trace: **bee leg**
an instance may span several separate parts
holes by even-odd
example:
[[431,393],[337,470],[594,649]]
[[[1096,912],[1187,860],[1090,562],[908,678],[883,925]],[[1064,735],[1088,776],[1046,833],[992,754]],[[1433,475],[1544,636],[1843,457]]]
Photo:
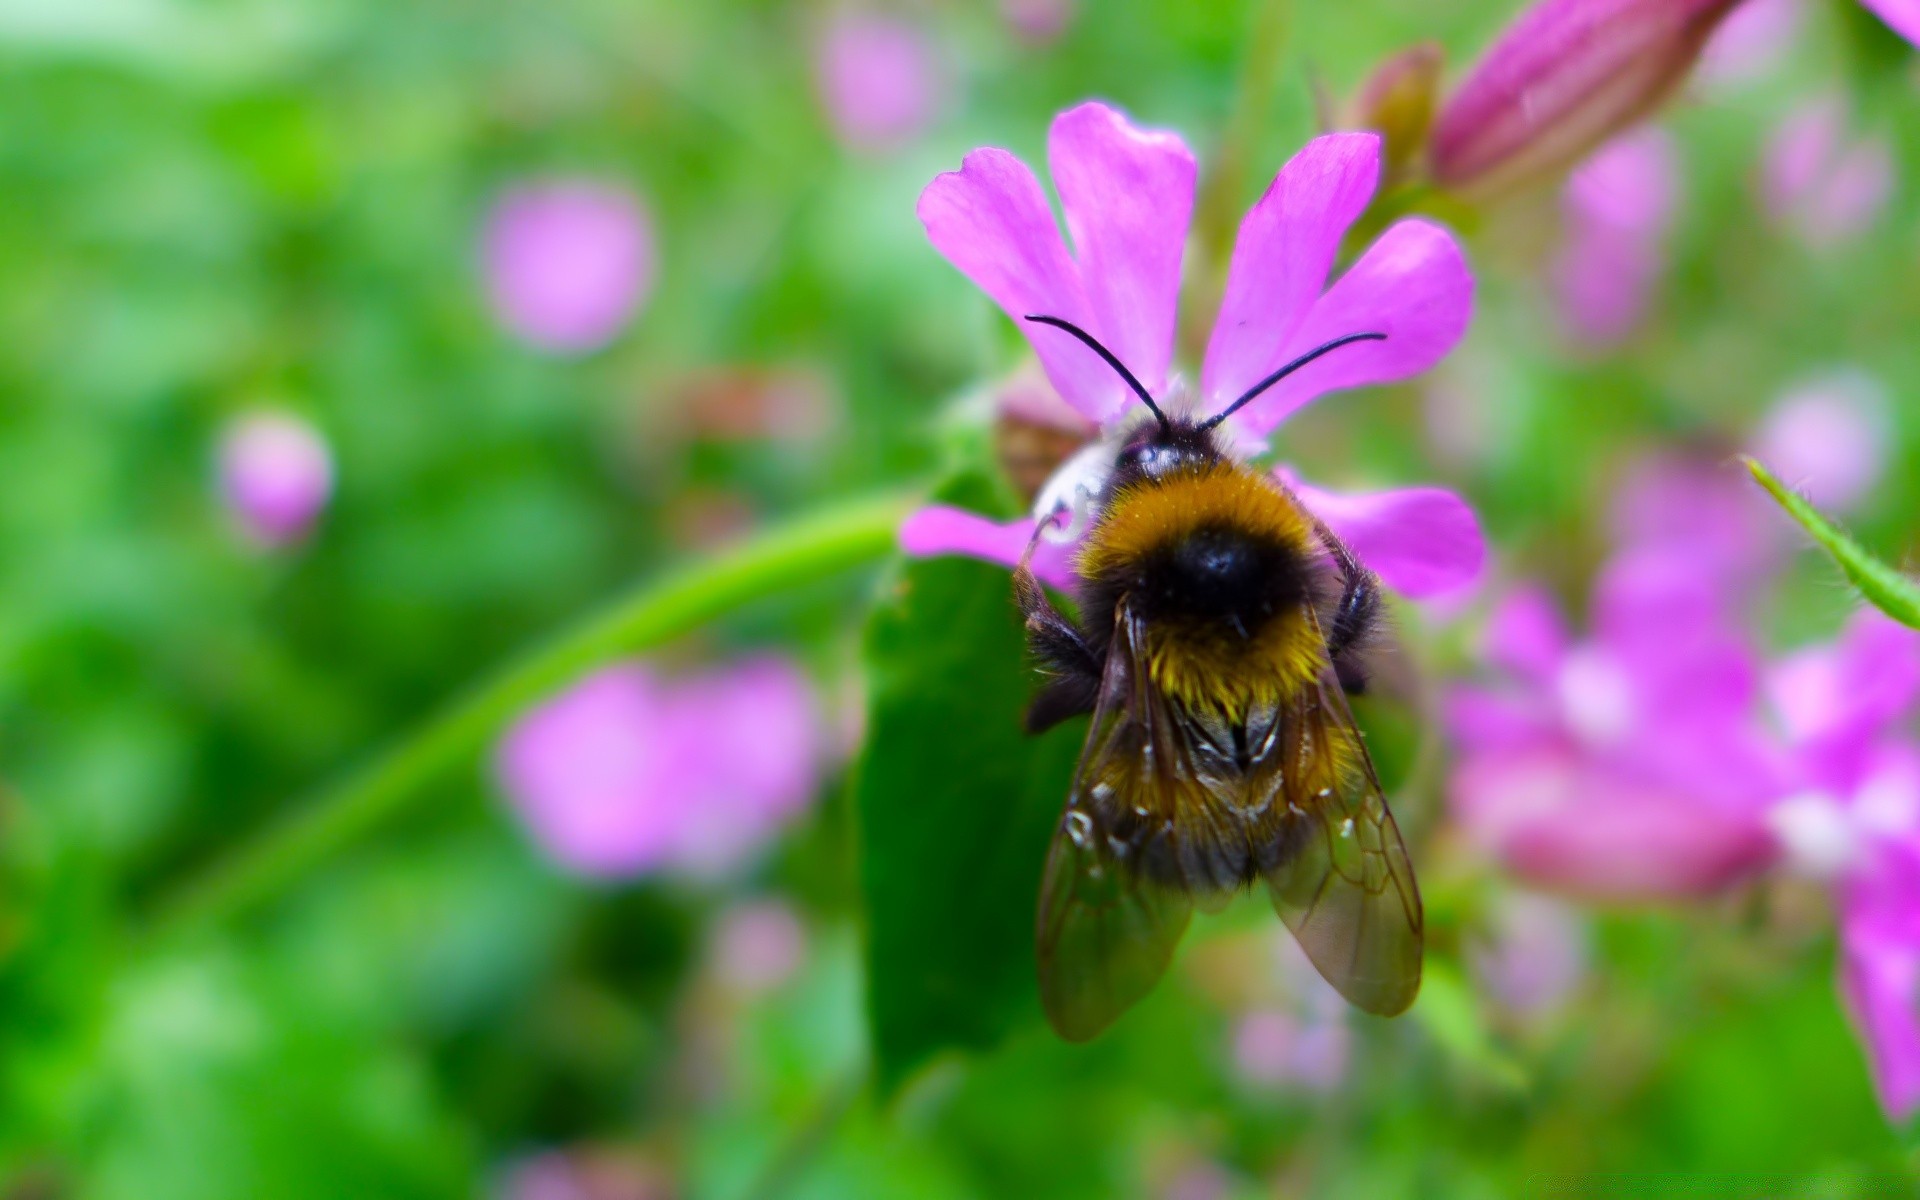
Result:
[[1077,627],[1052,606],[1035,576],[1024,566],[1014,573],[1015,599],[1025,618],[1029,648],[1049,678],[1037,693],[1026,714],[1024,724],[1029,733],[1040,733],[1067,718],[1093,710],[1103,672],[1100,658]]
[[1362,658],[1379,620],[1381,603],[1378,579],[1358,561],[1347,546],[1323,524],[1316,521],[1318,533],[1335,559],[1342,581],[1342,593],[1335,608],[1327,639],[1328,653],[1344,691],[1353,694],[1365,692],[1368,673]]

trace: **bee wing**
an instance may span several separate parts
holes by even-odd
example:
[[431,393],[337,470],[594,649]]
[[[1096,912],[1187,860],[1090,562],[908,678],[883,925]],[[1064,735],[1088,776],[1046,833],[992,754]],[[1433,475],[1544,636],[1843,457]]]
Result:
[[1070,1041],[1090,1040],[1151,989],[1165,971],[1192,914],[1193,902],[1180,871],[1172,789],[1191,776],[1174,765],[1184,751],[1164,701],[1150,685],[1140,664],[1136,622],[1122,606],[1091,724],[1072,790],[1045,864],[1037,924],[1040,987],[1044,1007],[1055,1031]]
[[1278,777],[1280,834],[1273,847],[1273,864],[1262,868],[1274,907],[1323,977],[1350,1002],[1367,1012],[1390,1016],[1406,1010],[1420,987],[1424,917],[1409,858],[1337,679],[1330,667],[1293,699],[1280,724],[1284,741],[1271,761]]

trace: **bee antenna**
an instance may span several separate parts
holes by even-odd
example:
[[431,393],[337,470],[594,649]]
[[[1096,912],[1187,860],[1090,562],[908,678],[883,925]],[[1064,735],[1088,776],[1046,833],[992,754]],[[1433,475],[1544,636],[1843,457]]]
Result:
[[1225,409],[1197,426],[1203,431],[1210,430],[1278,382],[1330,352],[1355,342],[1386,340],[1387,334],[1376,332],[1363,332],[1338,337],[1304,353],[1281,367],[1254,385]]
[[1143,385],[1119,359],[1090,334],[1064,319],[1043,315],[1027,315],[1025,320],[1059,328],[1072,335],[1093,350],[1120,375],[1155,417],[1164,432],[1171,432],[1171,423]]

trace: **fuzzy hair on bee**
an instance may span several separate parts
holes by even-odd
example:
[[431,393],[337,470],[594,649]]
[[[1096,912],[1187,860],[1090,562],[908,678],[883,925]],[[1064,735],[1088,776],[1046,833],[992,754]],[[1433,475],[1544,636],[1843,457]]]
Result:
[[1423,920],[1411,866],[1345,697],[1366,683],[1360,657],[1381,617],[1378,584],[1350,550],[1282,484],[1229,455],[1213,432],[1226,416],[1291,371],[1368,333],[1337,339],[1284,366],[1221,413],[1203,421],[1167,416],[1120,362],[1083,331],[1057,318],[1030,317],[1075,336],[1121,374],[1154,418],[1119,441],[1077,559],[1079,620],[1060,614],[1024,562],[1014,577],[1032,651],[1047,679],[1026,715],[1033,732],[1087,712],[1093,715],[1076,777],[1047,861],[1038,922],[1042,998],[1054,1027],[1071,1041],[1093,1037],[1158,981],[1195,906],[1216,909],[1242,889],[1264,882],[1275,907],[1322,974],[1356,1006],[1386,1016],[1405,1010],[1418,990]]

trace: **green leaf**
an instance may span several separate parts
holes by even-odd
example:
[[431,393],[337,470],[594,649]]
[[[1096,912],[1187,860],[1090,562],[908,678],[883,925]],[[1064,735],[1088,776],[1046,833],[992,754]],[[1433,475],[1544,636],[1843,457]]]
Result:
[[1748,456],[1742,460],[1757,482],[1835,559],[1847,577],[1868,601],[1898,622],[1920,629],[1920,585],[1865,549],[1823,515],[1803,497],[1786,486],[1760,462]]
[[[944,1050],[992,1048],[1019,1022],[1038,1017],[1034,929],[1039,879],[1049,837],[1060,814],[1085,725],[1076,721],[1035,739],[1022,733],[1021,716],[1034,680],[1005,568],[952,557],[906,562],[870,621],[866,645],[870,692],[867,748],[856,783],[863,894],[868,912],[867,987],[877,1081],[884,1092],[897,1087],[910,1072]],[[940,490],[941,501],[992,512],[1000,505],[998,487],[984,475],[970,472]]]

